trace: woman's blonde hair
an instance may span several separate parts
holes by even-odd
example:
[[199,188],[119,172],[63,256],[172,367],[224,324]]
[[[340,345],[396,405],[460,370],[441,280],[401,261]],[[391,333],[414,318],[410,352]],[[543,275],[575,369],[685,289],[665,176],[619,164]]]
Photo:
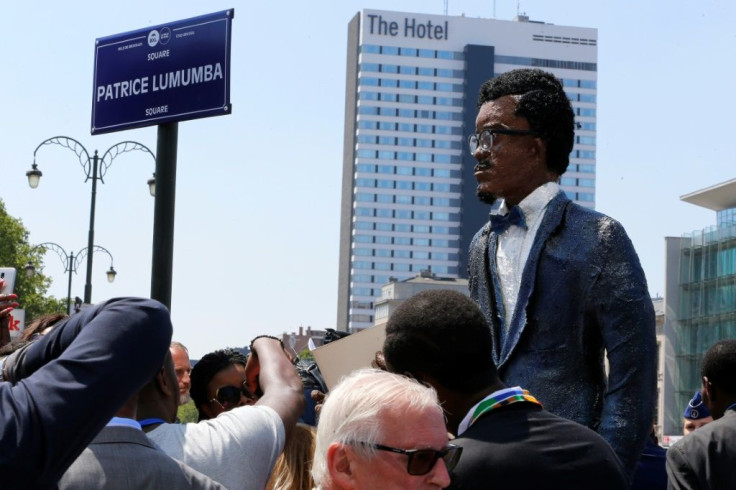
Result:
[[266,490],[310,490],[315,486],[310,472],[315,448],[316,431],[314,427],[299,423],[294,428],[285,446],[284,452],[279,455],[270,478],[266,486]]

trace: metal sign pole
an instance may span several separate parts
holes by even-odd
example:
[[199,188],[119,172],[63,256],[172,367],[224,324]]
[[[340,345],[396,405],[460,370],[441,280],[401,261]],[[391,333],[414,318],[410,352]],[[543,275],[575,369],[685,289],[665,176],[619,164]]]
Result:
[[178,122],[158,125],[158,130],[156,160],[156,184],[154,218],[151,285],[151,297],[163,303],[171,310],[171,304],[173,268],[174,232],[175,199],[178,131]]

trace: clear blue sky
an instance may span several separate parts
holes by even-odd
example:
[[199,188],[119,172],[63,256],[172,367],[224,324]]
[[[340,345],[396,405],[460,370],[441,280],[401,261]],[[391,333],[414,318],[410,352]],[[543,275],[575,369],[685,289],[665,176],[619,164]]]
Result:
[[[37,161],[44,174],[38,190],[28,188],[25,175],[38,142],[55,135],[67,135],[102,153],[120,140],[136,140],[156,150],[156,127],[91,137],[89,133],[95,38],[235,7],[232,59],[232,115],[180,123],[172,312],[176,338],[188,345],[194,358],[226,345],[245,345],[258,333],[278,334],[305,326],[323,328],[335,325],[338,264],[338,231],[342,156],[347,22],[362,8],[443,14],[444,2],[437,0],[345,1],[210,1],[42,2],[30,0],[4,4],[2,41],[3,69],[0,78],[0,170],[3,198],[10,213],[24,221],[33,244],[51,240],[74,252],[86,246],[90,188],[73,153],[59,147],[43,147]],[[732,0],[689,2],[680,0],[652,1],[528,0],[519,4],[532,20],[599,29],[597,176],[597,209],[624,223],[642,260],[652,295],[664,293],[664,239],[715,224],[715,213],[680,201],[679,196],[736,177],[733,152],[736,73],[736,5]],[[117,157],[98,191],[95,243],[111,250],[119,274],[114,284],[106,283],[107,256],[95,254],[93,301],[121,295],[150,295],[153,202],[145,185],[153,170],[153,160],[139,152]],[[493,1],[449,0],[448,14],[492,18]],[[45,272],[54,279],[51,294],[66,296],[66,277],[55,253],[47,253]],[[495,17],[510,21],[517,12],[517,1],[496,0]],[[83,296],[85,264],[74,278],[73,295]]]

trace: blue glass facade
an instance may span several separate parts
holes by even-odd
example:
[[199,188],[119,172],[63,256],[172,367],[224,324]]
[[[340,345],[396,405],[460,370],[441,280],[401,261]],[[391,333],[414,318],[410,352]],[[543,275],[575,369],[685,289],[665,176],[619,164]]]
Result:
[[679,200],[716,212],[716,225],[692,232],[679,237],[666,237],[666,276],[664,339],[664,370],[662,400],[660,406],[660,418],[663,423],[663,434],[682,434],[682,413],[694,391],[701,387],[701,370],[703,356],[708,349],[719,340],[736,338],[736,179],[731,179],[681,196]]
[[674,391],[674,407],[666,414],[668,427],[677,427],[681,424],[680,417],[693,393],[701,384],[701,366],[704,353],[718,340],[736,338],[736,220],[721,219],[725,216],[734,216],[735,208],[719,212],[719,225],[685,235],[680,240],[679,270],[676,302],[672,302],[676,309],[670,340],[674,356],[674,371],[671,375]]

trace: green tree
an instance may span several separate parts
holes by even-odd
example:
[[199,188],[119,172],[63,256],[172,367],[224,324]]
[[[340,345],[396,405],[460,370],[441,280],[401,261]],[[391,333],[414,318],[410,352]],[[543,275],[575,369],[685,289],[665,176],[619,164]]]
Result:
[[306,348],[301,351],[298,354],[299,359],[304,360],[310,361],[314,361],[314,358],[312,352],[308,349],[310,348]]
[[177,416],[180,422],[184,423],[197,422],[198,420],[198,411],[193,401],[190,400],[187,404],[179,406]]
[[[51,280],[42,273],[43,255],[44,250],[40,248],[33,249],[28,240],[28,232],[20,220],[9,215],[6,210],[4,202],[0,198],[0,267],[14,267],[17,271],[14,291],[18,298],[18,302],[26,313],[26,323],[39,316],[51,313],[64,312],[66,302],[46,295]],[[25,266],[30,262],[36,269],[36,273],[29,277],[25,272]]]

